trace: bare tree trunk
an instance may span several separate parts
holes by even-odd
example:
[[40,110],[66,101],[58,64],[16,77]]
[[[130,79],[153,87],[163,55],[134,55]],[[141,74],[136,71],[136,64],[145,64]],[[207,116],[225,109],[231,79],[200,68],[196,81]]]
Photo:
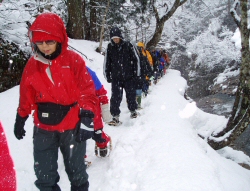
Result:
[[110,0],[107,0],[107,4],[103,18],[101,27],[100,38],[99,46],[97,50],[97,52],[101,52],[102,50],[102,46],[103,40],[104,30],[106,21],[106,17],[109,9],[110,4]]
[[136,39],[136,43],[138,40],[138,28],[136,28],[136,33],[135,37]]
[[170,11],[169,11],[161,18],[159,18],[159,14],[157,8],[156,8],[153,3],[153,9],[154,15],[156,19],[156,26],[154,34],[150,41],[148,42],[146,46],[148,47],[152,46],[156,46],[160,40],[161,38],[161,37],[165,22],[174,14],[178,7],[179,7],[184,4],[187,0],[175,0],[175,1]]
[[95,0],[91,0],[90,3],[90,40],[93,41],[97,41],[97,20],[96,5],[97,7]]
[[82,0],[69,0],[71,1],[67,1],[68,12],[68,16],[67,31],[69,37],[75,39],[83,39],[83,25],[82,8]]
[[147,43],[147,47],[154,46],[156,46],[160,40],[161,38],[162,33],[164,26],[165,22],[163,21],[158,21],[160,22],[156,22],[156,28],[153,36],[151,40]]
[[234,19],[240,30],[241,34],[241,45],[242,47],[241,52],[242,56],[241,61],[240,76],[240,80],[236,95],[236,99],[233,108],[231,116],[229,120],[225,129],[221,132],[208,139],[208,143],[215,149],[219,149],[229,145],[233,143],[244,131],[250,123],[250,72],[249,74],[250,68],[250,61],[249,38],[250,31],[247,27],[248,20],[247,13],[247,6],[248,0],[240,0],[241,17],[241,21],[238,20],[239,16],[235,16],[236,12],[237,4],[234,5],[234,9],[231,13]]
[[232,0],[228,0],[228,7],[227,5],[228,10],[228,14],[230,14],[231,5],[230,1]]
[[88,20],[86,14],[86,0],[83,0],[82,12],[83,18],[84,33],[84,39],[86,40],[90,40],[90,28]]

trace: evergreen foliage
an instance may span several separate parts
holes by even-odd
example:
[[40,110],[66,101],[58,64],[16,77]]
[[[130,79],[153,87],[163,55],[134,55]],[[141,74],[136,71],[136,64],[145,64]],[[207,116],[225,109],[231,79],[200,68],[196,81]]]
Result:
[[6,91],[7,90],[16,85],[19,85],[22,73],[25,66],[28,60],[29,56],[29,55],[25,53],[21,50],[19,48],[15,43],[6,41],[1,38],[0,39],[0,88],[0,92]]

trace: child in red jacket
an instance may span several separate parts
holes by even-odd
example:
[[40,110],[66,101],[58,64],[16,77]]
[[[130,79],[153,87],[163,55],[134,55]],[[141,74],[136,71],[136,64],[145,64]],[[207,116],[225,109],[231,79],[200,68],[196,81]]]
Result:
[[30,27],[28,32],[31,44],[33,48],[34,54],[29,60],[24,69],[20,85],[20,96],[14,128],[14,134],[19,141],[24,138],[26,132],[24,128],[27,119],[32,112],[34,122],[33,145],[34,169],[37,179],[34,183],[40,191],[47,190],[60,191],[61,189],[58,183],[60,179],[60,175],[58,171],[58,151],[62,153],[65,170],[68,176],[71,187],[71,191],[88,191],[89,185],[88,177],[84,160],[86,152],[86,140],[91,138],[98,139],[99,135],[94,132],[94,121],[95,111],[98,100],[95,91],[94,83],[86,67],[85,62],[80,55],[68,49],[68,38],[63,20],[57,15],[53,13],[42,13],[37,17]]
[[96,94],[99,99],[99,104],[97,104],[94,120],[94,130],[96,135],[99,135],[99,139],[92,138],[96,141],[95,152],[96,156],[101,157],[105,157],[109,156],[111,149],[112,149],[111,140],[110,136],[103,132],[103,121],[106,122],[110,121],[111,117],[110,111],[109,108],[109,100],[107,96],[107,92],[106,90],[98,78],[95,72],[91,70],[91,69],[87,67],[88,71],[90,74],[94,82],[96,91]]

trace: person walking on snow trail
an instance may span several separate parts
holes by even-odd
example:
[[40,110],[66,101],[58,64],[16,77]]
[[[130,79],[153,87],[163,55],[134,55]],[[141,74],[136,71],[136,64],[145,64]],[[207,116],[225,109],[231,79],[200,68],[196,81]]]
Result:
[[[147,71],[151,73],[153,72],[153,60],[151,55],[149,51],[145,49],[145,46],[143,42],[138,42],[137,45],[138,46],[138,50],[141,50],[141,52],[144,57],[143,56],[144,63],[147,62],[149,62],[150,66],[150,70],[148,67]],[[153,81],[153,77],[150,73],[150,77],[149,75],[146,75],[146,81],[143,81],[146,83],[143,83],[142,91],[143,91],[145,98],[149,92],[149,87],[151,84],[152,79]],[[148,64],[144,65],[147,66],[148,66]]]
[[103,68],[104,76],[108,83],[111,83],[111,90],[112,92],[110,102],[110,111],[113,118],[108,124],[115,126],[122,124],[119,120],[120,110],[120,105],[122,100],[123,94],[123,89],[125,89],[128,108],[131,113],[130,118],[135,118],[139,115],[136,111],[137,106],[136,99],[135,81],[137,76],[140,76],[140,62],[134,46],[129,42],[124,40],[118,27],[113,27],[110,31],[110,36],[111,42],[107,46]]
[[152,57],[153,61],[153,65],[154,77],[154,82],[152,83],[157,84],[158,80],[159,73],[160,57],[154,46],[151,46],[149,49],[149,51]]
[[112,149],[111,140],[110,136],[108,136],[105,132],[104,134],[103,127],[104,127],[103,122],[109,122],[111,118],[111,115],[109,109],[109,100],[107,96],[107,92],[94,71],[87,67],[88,70],[94,82],[95,86],[95,91],[98,98],[99,103],[97,105],[94,120],[94,131],[96,135],[93,139],[95,140],[96,144],[95,148],[95,152],[96,156],[101,157],[108,157]]
[[170,64],[170,59],[165,49],[162,51],[162,57],[163,57],[165,61],[164,70],[164,74],[166,74],[166,70],[169,68]]
[[141,105],[142,93],[143,91],[146,96],[147,94],[147,92],[148,88],[147,88],[149,84],[146,78],[147,76],[149,79],[153,76],[153,72],[150,65],[148,60],[146,56],[144,56],[142,52],[142,48],[138,46],[137,51],[138,49],[138,54],[140,59],[141,75],[142,76],[137,77],[136,84],[136,92],[137,110],[142,109]]
[[149,51],[145,49],[145,46],[143,42],[138,42],[137,45],[139,47],[141,47],[142,54],[147,57],[148,60],[153,71],[153,60],[151,55]]
[[58,15],[51,13],[43,13],[37,17],[29,29],[29,37],[33,48],[34,54],[29,60],[24,69],[20,85],[20,96],[14,128],[14,134],[18,140],[23,139],[25,132],[24,128],[26,120],[33,110],[34,123],[33,144],[34,166],[35,174],[37,178],[35,184],[40,191],[61,191],[58,184],[60,177],[58,171],[58,150],[60,149],[64,159],[65,169],[71,184],[71,191],[88,191],[89,183],[84,159],[86,152],[86,140],[90,138],[96,139],[96,135],[94,131],[93,121],[94,115],[98,101],[95,91],[94,83],[81,56],[75,52],[68,49],[68,39],[63,21]]

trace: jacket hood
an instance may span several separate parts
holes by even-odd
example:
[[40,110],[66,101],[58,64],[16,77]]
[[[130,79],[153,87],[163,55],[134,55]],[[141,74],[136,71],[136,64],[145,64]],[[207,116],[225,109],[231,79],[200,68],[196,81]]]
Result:
[[123,37],[122,37],[120,29],[117,27],[112,27],[110,31],[110,39],[112,39],[114,37],[118,37],[123,40]]
[[63,20],[57,15],[53,13],[43,13],[37,17],[29,29],[29,33],[28,34],[31,42],[33,42],[33,36],[32,34],[34,31],[39,32],[45,33],[45,35],[50,35],[54,36],[59,39],[62,45],[62,51],[68,48],[68,39],[65,26]]

